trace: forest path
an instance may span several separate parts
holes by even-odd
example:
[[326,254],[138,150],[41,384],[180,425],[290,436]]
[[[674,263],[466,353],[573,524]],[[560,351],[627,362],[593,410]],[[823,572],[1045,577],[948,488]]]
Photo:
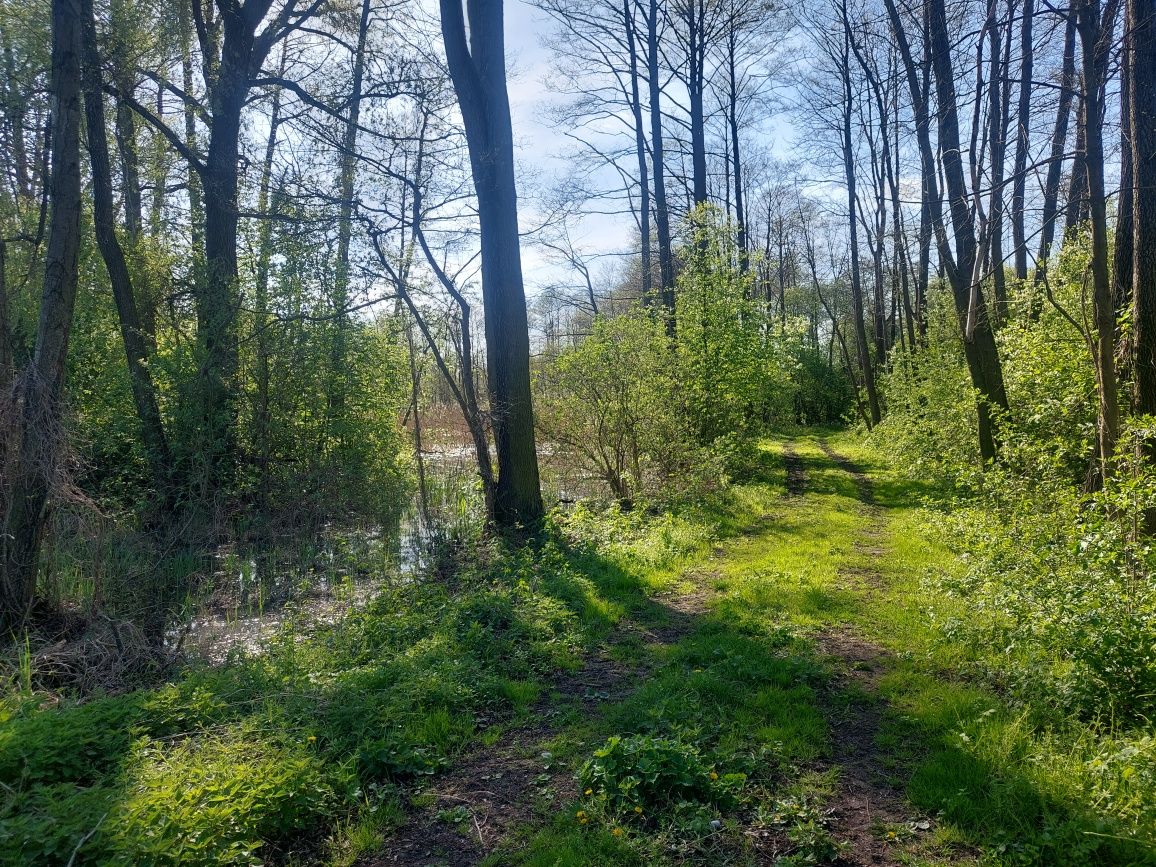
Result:
[[[896,843],[932,828],[931,820],[918,814],[904,799],[902,779],[894,772],[894,760],[877,746],[885,724],[885,703],[879,692],[879,681],[893,663],[893,655],[881,645],[864,638],[853,624],[838,623],[822,627],[814,636],[818,648],[834,672],[823,702],[832,740],[831,764],[838,770],[838,788],[828,805],[834,819],[836,836],[847,845],[841,860],[855,865],[884,865],[909,863],[909,855]],[[853,480],[866,522],[857,533],[853,550],[860,565],[842,565],[837,572],[836,587],[856,595],[869,594],[886,584],[875,562],[885,555],[885,514],[876,503],[874,482],[855,462],[834,450],[826,439],[815,440],[822,453]]]
[[[975,861],[904,797],[913,768],[913,743],[904,743],[899,711],[889,706],[881,687],[897,660],[872,631],[873,606],[889,595],[893,511],[911,507],[875,478],[879,470],[844,454],[855,445],[849,438],[803,436],[767,444],[764,464],[735,494],[744,507],[726,534],[661,593],[643,596],[585,658],[583,669],[549,683],[523,720],[459,760],[412,799],[409,820],[365,865],[608,865],[721,864],[945,865]],[[607,814],[579,790],[577,769],[609,736],[635,733],[698,738],[719,766],[772,752],[771,765],[752,771],[749,801],[705,826],[677,815],[640,823]]]

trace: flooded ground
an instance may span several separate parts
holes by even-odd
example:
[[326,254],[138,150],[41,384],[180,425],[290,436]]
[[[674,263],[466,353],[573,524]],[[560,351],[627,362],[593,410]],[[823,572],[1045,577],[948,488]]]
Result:
[[422,453],[426,482],[424,496],[417,490],[404,512],[385,525],[325,526],[308,538],[296,536],[256,544],[223,546],[213,557],[211,578],[188,608],[194,613],[167,633],[170,648],[217,664],[226,661],[231,654],[258,655],[290,624],[298,637],[337,621],[392,582],[410,581],[420,573],[438,540],[468,533],[480,525],[482,509],[472,451],[461,445],[438,446]]
[[[325,526],[307,539],[299,535],[248,545],[231,545],[217,550],[212,562],[212,577],[188,608],[193,613],[166,634],[170,649],[215,663],[225,662],[231,654],[258,655],[290,624],[297,637],[337,621],[392,582],[410,581],[420,574],[432,549],[442,540],[477,532],[483,517],[483,506],[472,446],[448,438],[435,440],[421,454],[426,491],[416,491],[406,509],[386,526]],[[599,482],[585,475],[559,471],[548,443],[539,446],[544,494],[549,504],[566,504],[597,494]]]

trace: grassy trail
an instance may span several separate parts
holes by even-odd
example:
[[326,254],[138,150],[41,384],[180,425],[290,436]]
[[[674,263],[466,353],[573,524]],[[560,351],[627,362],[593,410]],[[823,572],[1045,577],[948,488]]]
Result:
[[[691,863],[718,864],[928,864],[973,862],[972,830],[943,820],[908,800],[908,787],[933,750],[925,742],[935,726],[912,739],[909,720],[887,697],[900,698],[909,685],[897,656],[919,651],[919,612],[903,598],[927,567],[951,568],[947,552],[907,535],[919,492],[869,464],[850,438],[801,437],[768,445],[763,471],[738,491],[739,503],[723,540],[668,574],[611,570],[597,584],[625,612],[577,673],[560,678],[534,705],[525,724],[484,745],[418,797],[415,818],[383,847],[373,864],[485,864],[569,865]],[[609,736],[673,738],[695,743],[720,769],[735,764],[746,773],[746,794],[737,803],[669,806],[650,817],[648,808],[623,816],[575,783],[575,770]],[[961,780],[943,779],[936,792]]]

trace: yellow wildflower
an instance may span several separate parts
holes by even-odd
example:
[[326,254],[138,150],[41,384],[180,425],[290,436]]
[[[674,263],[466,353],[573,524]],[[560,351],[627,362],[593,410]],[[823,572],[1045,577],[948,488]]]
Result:
[[313,743],[317,740],[316,736],[312,735],[309,735],[307,739],[308,743]]
[[641,814],[643,812],[643,808],[640,806],[635,806],[633,811],[637,814]]
[[588,788],[584,791],[584,795],[588,796],[592,794],[592,788]]
[[613,828],[612,834],[617,837],[622,836],[623,832],[621,828]]
[[713,781],[718,779],[718,774],[715,772],[711,772],[710,775],[710,779]]
[[576,816],[579,818],[586,816],[586,812],[584,810],[581,810],[577,811]]

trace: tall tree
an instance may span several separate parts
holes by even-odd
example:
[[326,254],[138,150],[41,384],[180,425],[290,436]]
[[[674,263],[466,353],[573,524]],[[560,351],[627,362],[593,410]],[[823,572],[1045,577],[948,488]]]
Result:
[[520,257],[512,127],[506,79],[503,0],[464,0],[440,0],[441,26],[449,70],[463,118],[477,199],[481,238],[481,260],[489,394],[498,466],[493,520],[500,529],[537,525],[543,515],[530,388],[528,323]]
[[[964,351],[972,383],[977,393],[977,432],[981,458],[989,461],[997,456],[996,415],[1009,409],[1001,365],[976,266],[978,262],[974,217],[964,176],[953,59],[944,0],[929,0],[925,10],[925,37],[935,87],[938,143],[951,217],[954,251],[950,244],[937,185],[928,196],[927,186],[935,179],[935,156],[929,133],[930,112],[907,37],[906,32],[894,0],[885,0],[888,15],[906,72],[917,121],[916,128],[927,200],[931,206],[931,218],[938,244],[940,267],[946,272],[963,335]],[[918,121],[927,118],[926,126]]]
[[1035,19],[1034,0],[1023,0],[1021,12],[1020,43],[1020,62],[1016,119],[1016,146],[1013,169],[1010,208],[1014,254],[1014,264],[1017,281],[1026,281],[1028,274],[1028,257],[1025,210],[1027,171],[1030,147],[1032,77],[1034,73],[1033,23]]
[[833,54],[840,74],[842,91],[841,146],[848,203],[848,224],[850,243],[850,261],[853,323],[856,335],[858,358],[870,409],[871,424],[878,424],[881,419],[881,412],[864,321],[864,304],[858,244],[858,199],[856,187],[855,145],[852,126],[855,107],[855,92],[852,81],[852,54],[854,42],[847,4],[841,0],[838,9],[841,37]]
[[1090,264],[1095,332],[1095,361],[1099,400],[1098,425],[1098,445],[1101,479],[1107,478],[1119,433],[1118,385],[1115,364],[1116,307],[1110,281],[1103,131],[1103,95],[1115,13],[1115,0],[1102,9],[1099,0],[1079,0],[1075,10],[1077,31],[1080,37],[1082,81],[1079,121],[1084,143],[1083,169],[1086,176],[1086,186],[1092,245]]
[[1075,65],[1076,18],[1074,9],[1076,0],[1070,0],[1068,12],[1065,17],[1065,28],[1056,118],[1051,139],[1048,167],[1043,192],[1040,236],[1029,315],[1033,319],[1038,318],[1042,305],[1040,289],[1046,278],[1048,261],[1051,255],[1059,213],[1059,195],[1062,179],[1069,124],[1076,86]]
[[672,333],[675,326],[675,297],[673,248],[665,179],[666,177],[661,83],[659,78],[660,74],[660,9],[658,0],[650,0],[646,17],[646,54],[649,103],[651,159],[655,216],[662,301],[667,315],[668,331]]
[[357,28],[356,44],[353,51],[349,106],[342,143],[338,184],[339,205],[336,259],[332,304],[335,323],[331,362],[333,380],[330,384],[329,404],[331,433],[341,440],[341,421],[345,413],[347,366],[347,343],[350,272],[350,253],[355,184],[358,164],[357,148],[363,96],[366,56],[366,44],[369,32],[372,0],[362,0]]
[[[93,219],[96,238],[112,286],[128,368],[131,389],[141,431],[141,436],[152,474],[154,489],[164,498],[170,495],[173,462],[162,422],[149,362],[148,340],[140,318],[132,279],[124,251],[117,236],[111,162],[108,149],[103,90],[103,75],[92,0],[80,0],[84,51],[83,66],[84,97],[88,147],[93,188]],[[128,215],[136,208],[135,232],[139,235],[139,193],[134,203],[131,195],[126,195],[124,204]],[[125,174],[124,183],[130,187],[137,182],[135,176]]]
[[1129,71],[1129,109],[1132,134],[1131,153],[1133,188],[1132,228],[1133,232],[1133,361],[1134,389],[1133,402],[1136,413],[1156,414],[1156,2],[1152,0],[1129,0],[1129,51],[1126,58]]
[[35,591],[48,499],[62,459],[61,402],[78,285],[81,207],[80,136],[81,112],[81,11],[77,0],[53,0],[51,93],[53,102],[51,175],[48,190],[51,212],[36,342],[32,362],[20,377],[14,435],[16,460],[8,485],[7,506],[0,542],[0,631],[17,630],[30,610]]
[[678,23],[675,29],[683,54],[682,63],[677,72],[687,92],[692,172],[691,192],[694,207],[708,202],[705,96],[708,77],[707,62],[710,47],[718,33],[719,17],[716,5],[705,0],[677,0],[671,11]]
[[[275,44],[304,25],[320,8],[323,0],[285,0],[276,14],[271,14],[275,0],[216,0],[216,19],[203,0],[191,0],[191,15],[200,50],[201,76],[205,84],[207,106],[198,105],[191,93],[185,91],[185,136],[177,135],[163,120],[125,93],[117,94],[151,123],[187,161],[203,195],[203,226],[204,260],[194,281],[197,332],[200,439],[197,449],[202,461],[201,496],[206,505],[213,507],[233,478],[237,456],[236,441],[239,354],[236,323],[240,302],[238,275],[239,175],[243,115],[253,87],[259,83],[274,85],[285,84],[281,79],[260,78],[261,68]],[[193,121],[198,116],[209,125],[208,149],[202,156],[196,148]],[[181,62],[191,64],[186,47]],[[198,238],[194,222],[194,248]]]

